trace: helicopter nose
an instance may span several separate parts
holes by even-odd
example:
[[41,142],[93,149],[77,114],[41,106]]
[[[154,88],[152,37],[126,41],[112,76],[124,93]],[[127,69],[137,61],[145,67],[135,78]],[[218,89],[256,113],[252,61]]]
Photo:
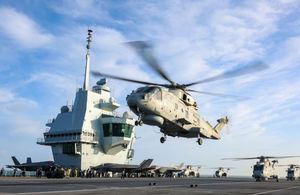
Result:
[[133,112],[138,113],[140,110],[141,109],[145,106],[146,102],[144,94],[137,94],[133,93],[129,95],[128,95],[126,99],[127,101],[127,103],[130,108]]

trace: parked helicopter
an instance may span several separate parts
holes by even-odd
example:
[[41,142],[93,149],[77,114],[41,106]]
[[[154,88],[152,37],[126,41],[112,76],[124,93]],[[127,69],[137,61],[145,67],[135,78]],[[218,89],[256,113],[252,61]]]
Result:
[[186,166],[182,171],[182,172],[177,175],[180,177],[200,177],[200,170],[202,166],[200,165],[186,165]]
[[128,45],[134,48],[144,61],[159,75],[170,84],[160,84],[152,82],[143,81],[111,75],[96,71],[91,71],[94,76],[99,76],[130,82],[142,84],[146,85],[135,90],[126,98],[128,106],[138,117],[136,125],[148,124],[149,125],[158,126],[163,135],[160,139],[161,144],[166,141],[166,136],[193,138],[198,138],[197,143],[201,146],[203,142],[202,138],[218,140],[220,139],[220,131],[228,122],[228,117],[226,116],[217,120],[218,123],[213,127],[211,124],[200,116],[197,111],[198,110],[197,103],[189,92],[193,92],[210,95],[225,97],[237,97],[228,95],[194,90],[188,88],[194,85],[210,82],[223,79],[231,78],[260,71],[267,68],[268,66],[262,63],[257,63],[251,64],[242,68],[233,69],[208,78],[186,84],[180,84],[171,80],[169,76],[165,73],[152,53],[150,45],[148,43],[141,41],[128,42]]
[[228,172],[231,168],[232,170],[232,167],[217,167],[213,168],[210,169],[217,169],[214,174],[213,177],[222,178],[222,177],[226,177],[228,176]]
[[298,156],[276,156],[278,157],[272,156],[257,156],[259,157],[240,158],[225,158],[221,160],[248,160],[257,159],[260,161],[257,161],[255,165],[253,167],[253,172],[252,177],[255,178],[256,181],[265,181],[269,179],[276,179],[277,183],[279,181],[278,176],[277,170],[278,166],[278,160],[272,160],[272,161],[269,159],[278,159],[287,158],[300,157]]
[[287,177],[287,181],[293,181],[297,179],[300,179],[300,165],[290,164],[288,165],[278,165],[281,166],[288,166],[288,169],[286,170],[287,174],[286,179]]

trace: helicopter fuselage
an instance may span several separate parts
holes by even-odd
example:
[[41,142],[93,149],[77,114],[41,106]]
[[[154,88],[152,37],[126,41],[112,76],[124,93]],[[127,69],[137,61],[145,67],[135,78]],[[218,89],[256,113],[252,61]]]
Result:
[[229,169],[221,168],[220,168],[216,171],[215,170],[215,175],[214,176],[219,178],[223,177],[227,177],[227,171],[229,171]]
[[298,166],[292,166],[288,168],[287,171],[287,177],[286,175],[287,180],[291,180],[292,181],[298,179],[300,179],[300,167]]
[[253,166],[253,173],[252,177],[256,179],[256,181],[264,181],[270,179],[277,179],[278,182],[277,165],[278,161],[273,161],[271,162],[270,160],[266,159],[267,160],[259,161]]
[[212,139],[220,139],[219,131],[228,121],[220,121],[218,125],[214,128],[208,122],[201,118],[197,112],[197,107],[196,103],[190,95],[183,90],[179,89],[169,89],[158,86],[145,86],[137,89],[127,96],[127,103],[130,108],[140,119],[144,123],[149,125],[158,126],[165,135],[191,138],[200,137]]

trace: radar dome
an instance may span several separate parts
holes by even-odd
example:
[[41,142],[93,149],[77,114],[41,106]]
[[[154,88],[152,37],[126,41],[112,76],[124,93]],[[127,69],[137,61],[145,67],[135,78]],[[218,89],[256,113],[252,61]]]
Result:
[[65,113],[70,111],[70,110],[69,106],[65,105],[66,106],[62,106],[61,109],[61,113]]

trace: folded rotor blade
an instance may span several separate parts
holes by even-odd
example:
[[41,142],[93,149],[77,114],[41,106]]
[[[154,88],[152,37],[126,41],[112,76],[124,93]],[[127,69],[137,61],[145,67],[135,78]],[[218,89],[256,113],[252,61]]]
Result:
[[91,71],[92,75],[97,77],[101,76],[99,77],[105,77],[118,80],[122,80],[124,81],[136,83],[148,85],[153,85],[164,86],[163,84],[159,84],[150,82],[137,80],[126,78],[121,77],[107,74],[101,73],[97,71]]
[[239,99],[250,99],[247,97],[239,96],[227,94],[217,93],[208,92],[195,90],[191,89],[187,89],[186,91],[194,92],[206,95],[208,95],[222,97],[228,98]]
[[267,65],[261,62],[255,62],[257,63],[253,63],[247,66],[241,67],[227,71],[224,72],[218,75],[213,76],[202,80],[187,84],[181,86],[187,87],[198,84],[210,82],[225,79],[232,78],[244,75],[253,73],[267,69],[268,67]]
[[132,42],[128,42],[127,44],[135,49],[135,50],[148,65],[157,73],[166,80],[172,84],[174,84],[174,83],[169,77],[163,69],[162,69],[157,60],[154,56],[152,50],[151,52],[151,47],[147,42],[141,41],[134,41]]

